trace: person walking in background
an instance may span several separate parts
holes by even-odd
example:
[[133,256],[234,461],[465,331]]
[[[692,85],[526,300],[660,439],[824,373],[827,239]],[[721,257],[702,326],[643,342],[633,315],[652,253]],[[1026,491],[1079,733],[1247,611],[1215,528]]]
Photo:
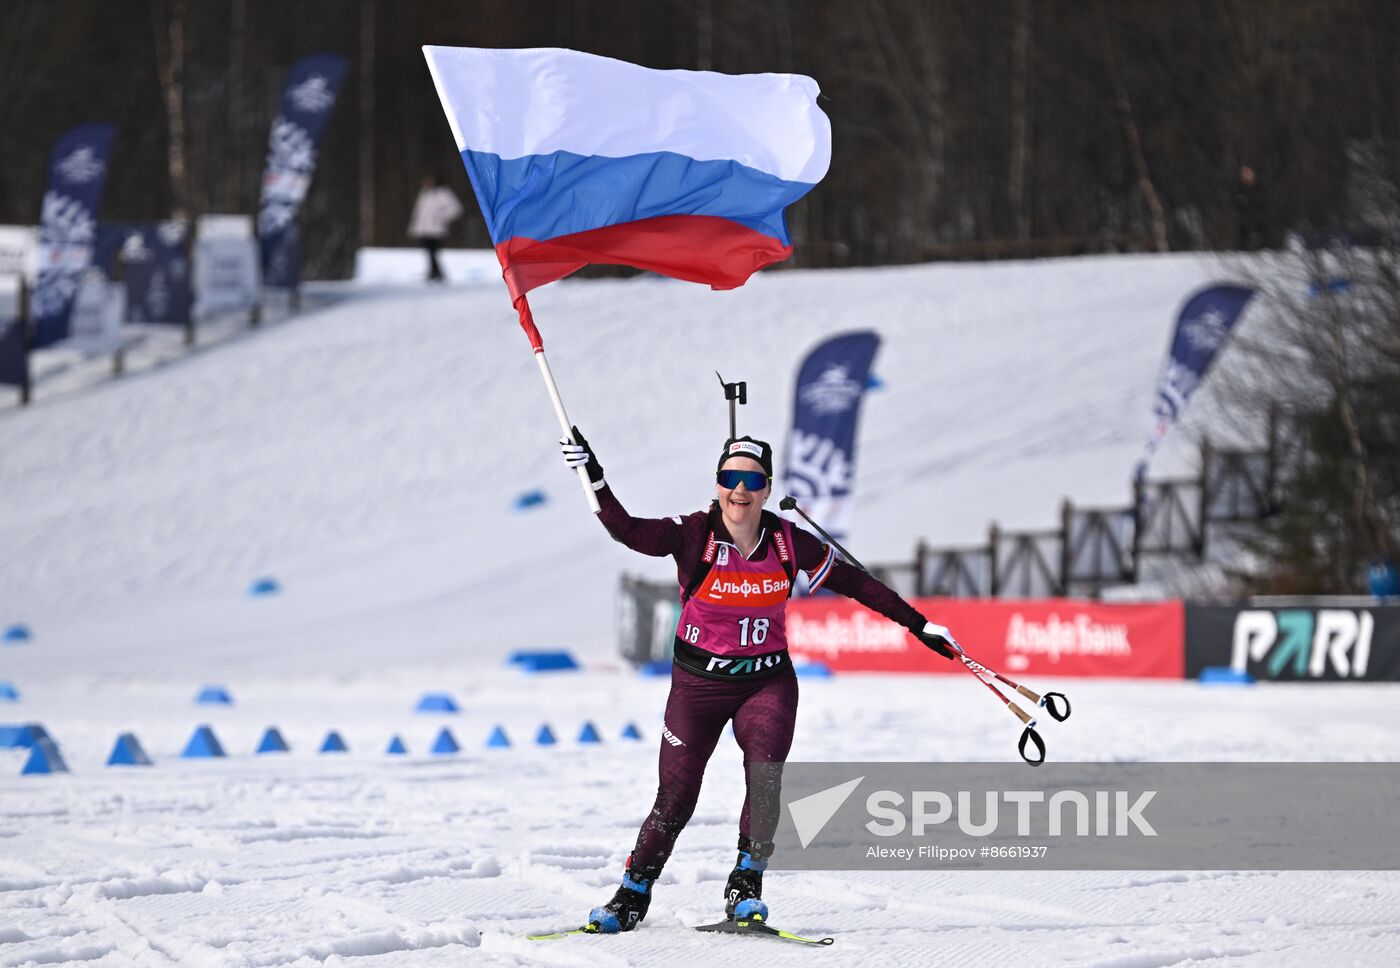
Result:
[[415,202],[408,229],[408,236],[420,240],[428,256],[429,265],[427,281],[443,281],[444,277],[437,255],[452,223],[462,215],[463,207],[455,194],[443,184],[441,178],[433,173],[423,179],[422,186]]

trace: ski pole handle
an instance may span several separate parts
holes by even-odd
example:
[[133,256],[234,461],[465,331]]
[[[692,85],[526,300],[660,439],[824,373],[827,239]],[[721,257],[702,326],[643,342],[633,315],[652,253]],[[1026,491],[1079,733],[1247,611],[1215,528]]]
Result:
[[1046,710],[1054,720],[1062,722],[1069,718],[1072,708],[1070,702],[1064,693],[1052,691],[1041,695],[1011,680],[997,671],[984,666],[967,656],[959,645],[960,656],[969,667],[980,673],[984,673],[1011,687],[1018,693]]
[[[1071,705],[1066,695],[1059,692],[1047,692],[1037,703],[1045,709],[1054,720],[1062,722],[1069,718],[1071,711]],[[1063,704],[1063,710],[1056,706],[1057,702]]]
[[[1046,746],[1032,723],[1024,729],[1018,744],[1018,751],[1028,765],[1036,767],[1044,764],[1046,756]],[[1036,750],[1037,756],[1033,757],[1027,752],[1028,744]]]

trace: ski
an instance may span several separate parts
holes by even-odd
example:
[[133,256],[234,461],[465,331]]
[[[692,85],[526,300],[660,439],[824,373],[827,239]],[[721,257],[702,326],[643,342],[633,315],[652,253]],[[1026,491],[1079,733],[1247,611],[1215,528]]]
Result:
[[560,939],[575,935],[594,934],[599,933],[595,925],[589,924],[578,928],[560,931],[527,935],[527,940],[535,941]]
[[695,930],[705,932],[713,932],[776,938],[789,941],[812,945],[828,946],[834,944],[834,938],[828,937],[819,939],[806,937],[772,927],[759,920],[745,920],[731,921],[727,920],[712,924],[695,926]]
[[[759,920],[745,920],[731,921],[727,920],[712,924],[695,926],[695,930],[704,932],[725,933],[763,937],[771,937],[803,944],[826,946],[834,944],[834,938],[810,938],[772,927]],[[533,941],[555,940],[577,935],[600,934],[595,925],[589,924],[574,929],[526,935],[527,939]]]

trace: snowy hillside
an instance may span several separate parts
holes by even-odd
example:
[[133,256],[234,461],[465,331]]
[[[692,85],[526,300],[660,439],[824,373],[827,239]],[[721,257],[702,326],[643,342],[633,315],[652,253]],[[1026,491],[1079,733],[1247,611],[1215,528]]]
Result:
[[[526,933],[576,924],[611,893],[655,790],[656,750],[668,682],[633,674],[614,659],[615,591],[622,570],[666,578],[669,564],[633,556],[607,538],[558,458],[551,409],[501,286],[439,290],[349,289],[332,305],[187,356],[151,340],[125,379],[92,383],[94,365],[51,370],[32,409],[0,409],[0,626],[27,621],[35,640],[0,647],[0,676],[20,697],[0,704],[0,723],[42,722],[58,742],[72,775],[18,776],[26,751],[0,748],[0,965],[417,968],[432,965],[981,965],[1258,968],[1395,964],[1399,879],[1394,872],[1242,871],[772,872],[764,885],[775,925],[838,940],[818,951],[688,930],[719,918],[744,782],[739,749],[724,738],[643,926],[625,936],[529,942]],[[741,429],[782,441],[797,361],[827,333],[873,327],[885,340],[875,368],[885,385],[865,402],[851,548],[868,562],[908,559],[916,541],[975,542],[993,517],[1010,526],[1049,526],[1061,498],[1119,504],[1144,438],[1154,382],[1176,311],[1188,292],[1225,271],[1190,255],[764,275],[733,294],[659,280],[568,282],[537,292],[534,304],[565,399],[627,506],[648,515],[701,507],[728,419],[713,372],[750,382]],[[1243,691],[1164,681],[1061,680],[1075,718],[1044,730],[1053,760],[1388,760],[1400,742],[1390,685],[1263,685]],[[1010,761],[1019,726],[968,677],[847,675],[802,681],[795,760]],[[532,677],[502,666],[509,649],[567,645],[590,660],[587,671]],[[178,755],[198,723],[216,729],[228,759],[185,759]],[[155,766],[105,767],[118,732],[137,734]],[[424,690],[450,691],[461,713],[427,717],[413,708]],[[194,705],[201,683],[227,684],[233,706]],[[253,755],[267,726],[280,726],[291,752]],[[262,574],[281,580],[282,594],[253,600],[245,590]],[[463,746],[456,756],[426,752],[444,724]],[[549,495],[544,506],[516,513],[513,500],[535,487]],[[329,729],[340,730],[349,752],[317,754]],[[1160,457],[1180,466],[1189,428]],[[1194,420],[1211,419],[1209,387],[1194,403]],[[598,726],[602,743],[578,741],[585,720]],[[407,756],[384,755],[391,734],[407,743]],[[484,748],[498,725],[514,745]],[[530,742],[547,721],[559,744]],[[630,721],[643,741],[620,738]]]
[[[278,653],[280,668],[373,668],[391,645],[396,656],[431,665],[497,657],[514,646],[561,645],[604,657],[612,652],[616,579],[624,569],[665,578],[669,568],[613,545],[586,511],[576,480],[559,466],[552,412],[502,286],[438,290],[370,289],[316,312],[161,367],[56,396],[0,416],[0,623],[27,621],[41,644],[5,657],[17,672],[45,676],[72,662],[87,670],[173,674]],[[1062,495],[1089,503],[1123,503],[1126,478],[1143,440],[1155,377],[1177,309],[1189,290],[1224,273],[1219,263],[1186,255],[767,274],[728,294],[667,280],[567,281],[534,294],[534,306],[569,413],[591,439],[621,499],[637,514],[671,514],[702,506],[727,414],[713,371],[750,383],[740,431],[783,441],[796,365],[811,346],[831,332],[872,327],[884,340],[874,368],[886,385],[865,402],[851,548],[866,561],[908,561],[919,536],[940,544],[976,541],[994,517],[1010,527],[1050,525]],[[261,574],[275,574],[287,591],[280,599],[250,603],[243,592]],[[513,513],[513,499],[537,487],[550,496],[543,508]]]

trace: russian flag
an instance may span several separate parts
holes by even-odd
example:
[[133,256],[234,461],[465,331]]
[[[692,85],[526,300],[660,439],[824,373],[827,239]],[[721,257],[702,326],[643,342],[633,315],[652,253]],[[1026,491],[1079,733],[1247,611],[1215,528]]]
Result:
[[722,289],[738,288],[754,271],[787,258],[793,252],[782,212],[823,178],[830,162],[830,125],[816,103],[818,85],[809,77],[787,74],[728,75],[714,72],[649,69],[618,60],[564,49],[506,50],[426,46],[425,55],[517,308],[527,292],[594,262],[629,265]]

